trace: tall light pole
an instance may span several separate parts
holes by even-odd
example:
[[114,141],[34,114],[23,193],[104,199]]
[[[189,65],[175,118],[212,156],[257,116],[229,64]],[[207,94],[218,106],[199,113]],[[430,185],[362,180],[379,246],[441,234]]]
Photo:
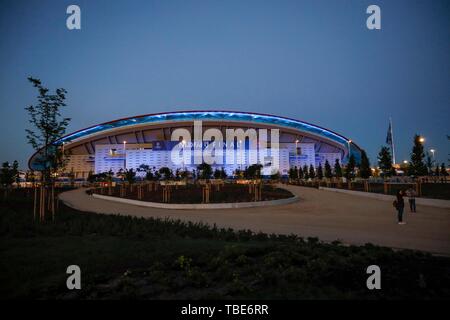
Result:
[[240,170],[242,170],[242,140],[239,140],[239,155],[240,161],[239,159],[240,163]]
[[124,170],[126,170],[126,143],[128,142],[124,141],[123,140],[123,145],[124,161]]
[[183,171],[187,171],[185,169],[185,148],[186,142],[183,138],[182,143],[182,163]]
[[347,141],[348,145],[348,159],[350,159],[351,153],[351,146],[352,140],[350,139]]
[[430,149],[430,152],[432,153],[432,157],[434,161],[435,159],[435,154],[436,150],[434,149]]

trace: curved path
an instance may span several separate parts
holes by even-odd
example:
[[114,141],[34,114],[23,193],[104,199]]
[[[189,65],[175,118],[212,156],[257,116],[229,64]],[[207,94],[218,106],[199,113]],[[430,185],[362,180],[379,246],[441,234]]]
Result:
[[339,240],[345,243],[358,245],[367,243],[371,243],[396,248],[405,248],[421,250],[439,254],[450,255],[450,210],[440,208],[424,206],[417,206],[417,213],[411,213],[405,207],[405,217],[406,225],[397,225],[396,220],[396,214],[391,202],[316,189],[294,186],[283,186],[299,197],[300,201],[291,204],[272,207],[267,207],[232,209],[199,210],[172,210],[142,207],[93,198],[85,193],[85,188],[66,192],[60,195],[60,199],[68,205],[82,211],[128,215],[143,217],[159,217],[195,221],[200,221],[222,227],[230,227],[234,229],[250,229],[257,232],[284,234],[297,234],[304,237],[318,237],[324,241],[330,241]]

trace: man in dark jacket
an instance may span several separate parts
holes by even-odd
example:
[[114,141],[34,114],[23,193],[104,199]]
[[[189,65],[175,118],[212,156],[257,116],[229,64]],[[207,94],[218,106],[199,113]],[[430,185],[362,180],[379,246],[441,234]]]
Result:
[[398,214],[398,224],[402,225],[406,223],[404,222],[403,221],[403,213],[405,204],[404,203],[403,193],[401,190],[397,192],[396,199],[394,202],[394,205],[397,210]]

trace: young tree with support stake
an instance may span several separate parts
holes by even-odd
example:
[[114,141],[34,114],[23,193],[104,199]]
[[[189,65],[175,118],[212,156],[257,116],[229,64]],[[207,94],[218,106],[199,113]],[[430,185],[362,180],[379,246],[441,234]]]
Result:
[[18,168],[18,162],[14,161],[13,165],[11,166],[9,162],[4,162],[0,170],[0,183],[1,185],[4,189],[4,198],[6,201],[7,195],[8,197],[8,192],[11,187],[13,183],[17,181],[19,175]]
[[388,177],[392,175],[392,170],[393,168],[392,163],[392,159],[390,151],[388,147],[384,146],[383,147],[382,146],[378,155],[378,164],[380,168],[382,171],[384,177]]
[[445,164],[446,163],[442,163],[441,166],[440,171],[440,175],[444,177],[448,176],[449,175],[446,169]]
[[[40,220],[44,222],[46,211],[45,204],[48,197],[47,204],[52,213],[53,219],[55,214],[54,199],[54,177],[51,172],[56,173],[58,169],[62,167],[64,162],[64,156],[60,148],[54,143],[64,135],[70,118],[62,118],[60,110],[66,106],[65,100],[67,91],[62,88],[55,89],[55,94],[50,94],[48,89],[44,87],[39,79],[29,77],[28,80],[38,91],[38,103],[25,108],[30,117],[29,121],[34,129],[26,129],[28,142],[38,153],[37,158],[41,173],[41,183],[39,204],[40,210]],[[51,189],[49,194],[46,191],[50,185]]]
[[323,170],[322,165],[320,162],[319,165],[317,169],[317,176],[319,180],[322,180],[324,175],[323,174]]
[[303,176],[305,180],[308,180],[310,178],[309,175],[308,168],[306,164],[305,164],[303,168]]
[[298,177],[299,179],[303,179],[304,178],[304,174],[303,170],[301,166],[299,166],[298,171]]
[[334,167],[335,176],[338,178],[341,178],[342,176],[342,169],[340,163],[338,159],[336,159]]
[[309,171],[309,178],[314,179],[316,175],[315,170],[312,164],[310,164]]
[[350,157],[346,167],[345,173],[345,177],[349,180],[351,180],[354,176],[355,168],[356,164],[354,155],[352,154]]
[[325,168],[324,172],[325,170],[324,174],[327,179],[328,179],[332,178],[333,174],[332,173],[332,169],[327,159],[325,162],[324,170]]
[[363,150],[361,150],[361,162],[359,168],[359,175],[364,179],[368,179],[372,174],[372,172],[370,166],[370,162],[365,151]]
[[424,150],[424,145],[423,147],[424,138],[417,134],[414,137],[414,143],[411,155],[411,162],[409,167],[410,169],[410,175],[419,176],[423,176],[428,174],[427,166],[424,162],[425,155]]

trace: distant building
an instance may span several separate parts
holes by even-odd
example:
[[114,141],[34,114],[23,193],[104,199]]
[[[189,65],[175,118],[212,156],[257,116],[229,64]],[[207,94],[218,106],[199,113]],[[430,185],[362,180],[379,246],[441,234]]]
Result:
[[[193,169],[198,165],[188,161],[182,164],[174,164],[171,158],[171,151],[181,141],[171,141],[172,132],[177,129],[184,128],[194,137],[193,121],[202,121],[203,132],[211,128],[219,129],[225,138],[227,129],[255,129],[258,134],[263,128],[268,131],[279,129],[279,173],[286,175],[290,167],[316,166],[320,164],[324,165],[326,160],[333,166],[337,158],[344,165],[351,153],[359,163],[360,159],[360,149],[355,143],[341,135],[321,127],[301,121],[272,115],[229,111],[181,111],[137,116],[99,124],[67,135],[54,144],[63,149],[69,158],[66,171],[73,171],[76,178],[86,178],[89,172],[99,173],[111,170],[115,172],[126,167],[136,169],[143,164],[156,168],[167,167],[174,169]],[[222,164],[213,164],[213,167],[223,167],[230,175],[237,169],[243,169],[250,164],[251,152],[259,152],[259,149],[250,152],[247,136],[243,141],[234,141],[234,161],[230,162],[224,155]],[[271,137],[268,133],[267,142],[269,153],[267,157],[258,157],[258,162],[267,168],[274,160],[271,154]],[[39,151],[29,159],[29,167],[33,170],[43,169]],[[243,148],[249,152],[243,156],[239,154],[239,143],[243,143]],[[202,141],[202,150],[213,141]],[[194,149],[194,143],[185,146]]]

